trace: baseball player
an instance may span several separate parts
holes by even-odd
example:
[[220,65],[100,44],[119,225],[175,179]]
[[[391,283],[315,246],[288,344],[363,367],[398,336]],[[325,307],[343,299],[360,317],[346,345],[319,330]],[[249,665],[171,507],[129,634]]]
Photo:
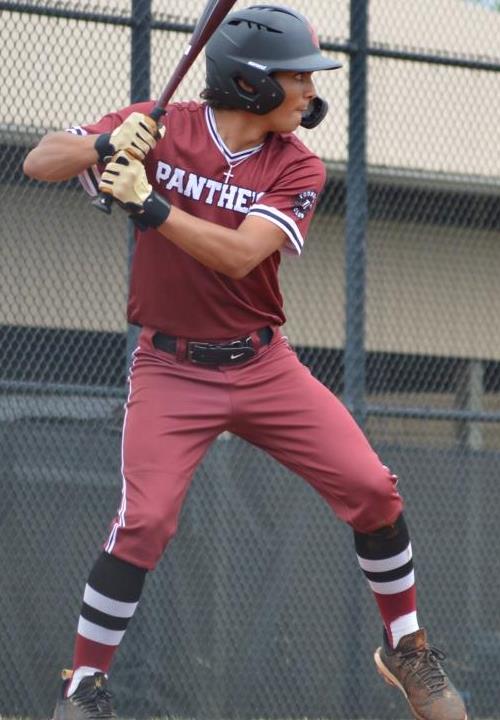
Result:
[[147,572],[153,570],[175,530],[192,476],[210,445],[222,431],[229,431],[262,449],[310,483],[340,519],[352,527],[357,558],[376,599],[383,625],[383,643],[375,652],[375,663],[382,676],[405,694],[415,718],[422,720],[465,720],[464,704],[441,666],[442,653],[429,645],[426,631],[418,625],[411,543],[395,476],[384,466],[343,404],[303,366],[279,329],[286,320],[277,275],[282,251],[300,257],[317,200],[325,182],[324,164],[293,134],[300,124],[313,129],[325,115],[328,104],[315,93],[312,72],[340,68],[340,63],[321,54],[315,32],[304,17],[290,8],[260,5],[229,14],[206,47],[206,85],[201,102],[171,103],[159,128],[148,115],[155,103],[145,102],[112,112],[94,123],[47,135],[25,160],[25,174],[41,180],[60,181],[78,175],[89,194],[105,191],[132,217],[137,229],[128,308],[128,321],[142,328],[131,365],[123,430],[122,501],[85,587],[71,670],[64,672],[54,720],[87,720],[114,716],[107,679],[113,656],[138,605]]

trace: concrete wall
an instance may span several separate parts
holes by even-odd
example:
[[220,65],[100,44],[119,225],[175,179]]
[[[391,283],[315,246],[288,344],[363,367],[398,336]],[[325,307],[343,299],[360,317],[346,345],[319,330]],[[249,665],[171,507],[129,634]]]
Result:
[[[500,360],[500,342],[496,331],[500,309],[497,269],[500,265],[500,245],[496,231],[374,220],[369,222],[367,248],[367,350],[376,351]],[[3,222],[0,231],[0,324],[124,331],[127,282],[127,226],[124,216],[117,209],[110,219],[93,209],[84,191],[77,188],[62,192],[60,188],[47,185],[36,188],[25,184],[21,187],[2,186]],[[320,212],[314,221],[301,258],[284,256],[281,274],[288,318],[286,330],[294,344],[340,348],[344,345],[344,229],[342,216]]]

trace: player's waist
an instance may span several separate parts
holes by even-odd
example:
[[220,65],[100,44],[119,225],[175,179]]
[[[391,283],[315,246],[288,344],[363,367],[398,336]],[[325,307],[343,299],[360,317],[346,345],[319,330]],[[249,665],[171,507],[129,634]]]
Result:
[[168,335],[158,331],[153,332],[151,339],[152,345],[157,349],[176,356],[178,360],[186,360],[195,364],[211,366],[228,365],[236,365],[246,362],[256,355],[259,349],[270,344],[274,334],[274,329],[268,326],[252,332],[239,338],[217,342],[200,341]]

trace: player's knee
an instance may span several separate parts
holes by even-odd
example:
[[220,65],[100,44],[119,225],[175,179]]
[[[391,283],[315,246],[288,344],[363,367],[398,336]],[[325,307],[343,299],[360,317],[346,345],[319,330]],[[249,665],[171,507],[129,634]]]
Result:
[[384,467],[383,472],[371,478],[364,484],[359,503],[352,515],[350,523],[354,529],[360,532],[372,532],[393,522],[401,514],[403,507],[403,501],[396,488],[397,477]]
[[178,521],[177,512],[165,512],[160,506],[154,506],[133,518],[129,518],[125,530],[128,535],[128,543],[132,545],[144,564],[150,569],[154,568],[160,559],[168,543],[174,536],[177,530]]

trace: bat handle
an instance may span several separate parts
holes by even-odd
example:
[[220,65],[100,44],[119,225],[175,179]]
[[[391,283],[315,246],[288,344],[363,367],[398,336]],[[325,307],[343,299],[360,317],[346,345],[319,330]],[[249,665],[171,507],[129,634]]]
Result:
[[150,118],[156,123],[157,129],[157,133],[156,138],[158,139],[162,136],[160,131],[161,125],[161,121],[163,117],[167,112],[164,106],[160,104],[156,104],[153,108],[149,115]]
[[110,215],[112,206],[113,198],[110,194],[106,193],[100,192],[96,198],[92,201],[92,205],[105,214]]
[[157,123],[159,122],[166,111],[161,105],[155,105],[150,114],[150,117]]

